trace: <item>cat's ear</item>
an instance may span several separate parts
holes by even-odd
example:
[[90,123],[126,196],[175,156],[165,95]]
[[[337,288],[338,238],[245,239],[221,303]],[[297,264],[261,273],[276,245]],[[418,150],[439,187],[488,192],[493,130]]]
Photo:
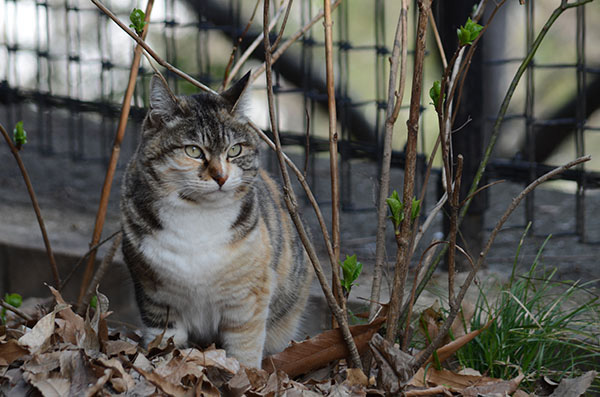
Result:
[[245,101],[245,93],[246,89],[249,85],[250,75],[251,77],[251,71],[248,71],[245,75],[232,86],[228,89],[220,94],[222,98],[224,98],[229,106],[230,113],[240,112],[241,108],[243,108],[243,104]]
[[155,74],[152,78],[150,84],[150,106],[151,112],[157,115],[162,116],[172,115],[179,108],[177,100],[170,89],[161,77]]

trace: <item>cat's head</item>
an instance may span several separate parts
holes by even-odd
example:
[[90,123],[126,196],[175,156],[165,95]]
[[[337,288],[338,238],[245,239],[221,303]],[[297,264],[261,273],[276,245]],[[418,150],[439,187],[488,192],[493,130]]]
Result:
[[242,112],[243,96],[249,80],[249,73],[227,90],[218,95],[206,93],[189,96],[174,96],[161,78],[154,76],[150,84],[150,108],[143,125],[142,140],[138,153],[142,159],[144,166],[152,168],[153,176],[168,193],[177,193],[181,198],[192,201],[219,200],[229,196],[245,192],[253,182],[259,168],[258,141],[255,132],[250,129]]

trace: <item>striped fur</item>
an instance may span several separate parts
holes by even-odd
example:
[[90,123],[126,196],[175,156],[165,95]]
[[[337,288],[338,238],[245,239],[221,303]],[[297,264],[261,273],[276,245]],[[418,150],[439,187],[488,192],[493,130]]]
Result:
[[[173,99],[162,82],[155,77],[151,84],[151,106],[143,126],[141,143],[129,164],[123,182],[121,205],[123,232],[123,254],[134,282],[136,299],[145,326],[147,342],[165,328],[178,345],[195,345],[204,347],[214,342],[245,365],[260,367],[263,352],[272,353],[283,349],[294,336],[307,298],[312,276],[305,253],[285,208],[277,184],[259,167],[258,138],[247,126],[237,103],[248,79],[244,79],[220,96],[204,94]],[[191,145],[201,148],[203,155],[199,158],[190,157],[184,148]],[[233,158],[227,155],[235,144],[242,144],[241,154]]]

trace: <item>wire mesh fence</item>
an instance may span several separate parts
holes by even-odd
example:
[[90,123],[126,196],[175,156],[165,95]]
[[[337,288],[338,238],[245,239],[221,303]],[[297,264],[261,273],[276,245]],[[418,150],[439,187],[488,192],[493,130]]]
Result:
[[[36,129],[38,138],[30,146],[44,156],[67,156],[76,164],[107,161],[129,72],[134,43],[112,22],[89,2],[82,0],[0,0],[0,102],[3,106],[8,126],[25,116],[34,118],[25,122]],[[525,139],[520,146],[514,144],[488,166],[488,178],[504,178],[526,184],[545,171],[559,144],[548,146],[550,130],[560,138],[560,142],[573,141],[575,156],[591,151],[589,137],[600,132],[600,122],[590,121],[599,106],[591,93],[600,78],[600,56],[590,43],[596,27],[590,28],[589,15],[597,16],[598,12],[587,6],[576,9],[571,27],[561,27],[560,33],[571,28],[572,48],[565,61],[556,62],[535,60],[527,72],[520,97],[511,109],[506,128],[518,130]],[[336,90],[339,122],[343,208],[347,211],[375,210],[356,179],[365,177],[354,171],[357,165],[368,163],[375,174],[381,152],[390,48],[399,8],[398,2],[386,0],[345,0],[335,10]],[[167,61],[214,88],[219,89],[233,47],[243,33],[255,3],[238,0],[158,0],[154,7],[148,42]],[[277,110],[284,144],[308,170],[312,186],[329,183],[316,164],[328,147],[326,137],[326,98],[323,38],[318,23],[288,50],[275,65]],[[524,22],[522,30],[506,32],[508,16],[486,37],[484,47],[491,43],[506,50],[487,53],[481,84],[488,84],[489,76],[501,69],[514,70],[531,44],[547,9],[528,1],[526,6],[511,5],[507,15],[518,15]],[[551,70],[559,70],[573,75],[572,106],[548,115],[537,106],[540,97],[548,94],[543,87],[549,81],[538,77]],[[573,232],[586,241],[585,207],[588,190],[600,188],[600,174],[583,167],[564,174],[563,178],[576,183],[574,216],[578,219]],[[295,1],[284,39],[308,23],[320,10],[320,1]],[[143,61],[133,102],[132,121],[137,124],[143,117],[152,69]],[[426,98],[422,98],[421,169],[433,143],[435,116]],[[260,78],[253,86],[250,117],[267,130],[264,84]],[[507,71],[490,90],[482,134],[489,130],[495,116],[494,102],[501,98],[509,77]],[[130,10],[146,5],[130,0],[105,2],[123,20],[127,20]],[[240,39],[237,58],[261,32],[261,18],[257,16],[248,32]],[[170,73],[164,73],[172,88],[179,94],[192,93],[195,88]],[[397,167],[403,165],[403,126],[399,124],[392,164]],[[436,54],[430,53],[425,88],[440,74]],[[262,61],[261,43],[243,70],[258,68]],[[535,196],[527,201],[524,221],[536,219]],[[412,5],[409,32],[414,24],[416,8]],[[131,139],[125,152],[133,150],[137,140]],[[515,52],[510,44],[521,43]]]

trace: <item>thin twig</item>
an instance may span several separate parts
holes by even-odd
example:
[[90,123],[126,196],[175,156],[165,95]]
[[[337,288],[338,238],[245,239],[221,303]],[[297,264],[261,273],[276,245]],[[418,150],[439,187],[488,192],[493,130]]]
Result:
[[[252,43],[244,52],[240,57],[232,69],[231,72],[224,81],[222,85],[224,90],[231,81],[237,74],[246,61],[258,46],[259,44],[263,42],[263,32],[261,32],[255,39]],[[269,25],[269,32],[275,27],[285,8],[285,4],[283,3],[273,18]]]
[[[277,50],[272,54],[272,62],[275,63],[286,50],[309,30],[313,27],[314,24],[324,17],[324,11],[322,10],[317,14],[313,18],[297,31],[289,38],[281,44]],[[266,64],[267,63],[263,63],[258,69],[253,72],[249,80],[250,84],[256,80],[261,74],[265,72]],[[338,7],[342,0],[336,0],[334,3],[332,0],[331,11],[335,10]]]
[[109,267],[113,263],[113,259],[116,252],[121,243],[123,234],[119,231],[111,246],[105,255],[100,265],[96,271],[88,288],[86,292],[85,296],[83,300],[83,304],[79,306],[78,314],[83,315],[92,297],[95,293],[100,282],[104,276]]
[[[374,317],[380,298],[382,270],[385,257],[385,238],[388,212],[386,200],[389,194],[391,159],[394,128],[403,99],[406,79],[407,63],[407,26],[408,0],[403,0],[398,20],[392,53],[388,86],[388,100],[386,112],[385,130],[380,177],[379,195],[377,206],[377,218],[376,255],[371,291],[371,302],[369,310],[370,320]],[[400,68],[399,83],[398,82],[398,68]],[[399,89],[396,91],[397,83]]]
[[82,256],[79,259],[72,268],[69,274],[63,279],[58,291],[61,292],[68,283],[72,277],[76,272],[81,264],[82,264],[89,255],[114,237],[122,231],[118,230],[97,244],[89,248],[87,252]]
[[289,0],[287,6],[283,21],[282,22],[279,33],[271,47],[272,47],[272,51],[276,50],[276,49],[280,42],[283,36],[284,31],[286,26],[293,2],[293,0]]
[[9,304],[5,301],[2,299],[0,299],[0,306],[14,313],[23,319],[28,322],[33,320],[32,317],[15,307]]
[[306,107],[305,111],[307,124],[306,125],[306,132],[305,137],[306,135],[305,146],[305,151],[304,168],[303,175],[306,179],[308,169],[310,150],[310,115],[308,110]]
[[433,352],[434,350],[438,348],[447,334],[457,314],[468,289],[482,265],[497,235],[508,218],[526,196],[538,186],[566,170],[591,159],[590,154],[579,158],[564,165],[556,168],[540,177],[527,186],[519,195],[514,198],[509,206],[497,223],[492,231],[484,248],[480,254],[476,263],[473,267],[462,286],[456,298],[454,307],[451,307],[450,312],[444,323],[440,328],[437,335],[429,346],[420,353],[413,363],[413,369],[416,370],[421,367]]
[[431,0],[418,0],[419,14],[417,28],[417,33],[411,99],[407,129],[406,157],[404,177],[404,185],[402,202],[404,203],[404,218],[401,224],[399,243],[400,261],[396,262],[393,287],[391,297],[387,325],[386,339],[393,342],[397,335],[400,312],[410,257],[411,225],[412,218],[411,213],[415,182],[416,158],[418,131],[418,122],[420,114],[420,106],[423,70],[426,42],[428,15],[431,5]]
[[457,157],[456,177],[454,179],[452,195],[450,202],[450,222],[449,235],[450,237],[448,255],[448,299],[450,308],[454,307],[454,289],[455,267],[455,258],[456,240],[458,227],[457,226],[458,220],[459,202],[460,188],[463,169],[463,157],[460,153]]
[[[459,225],[468,210],[468,208],[481,179],[482,178],[500,133],[500,127],[503,121],[516,88],[522,76],[535,55],[543,40],[551,27],[561,14],[567,9],[581,6],[594,0],[581,0],[574,3],[562,4],[555,9],[544,25],[515,74],[507,91],[497,115],[490,139],[482,160],[474,178],[468,193],[469,198],[463,205],[460,212]],[[446,251],[442,249],[430,266],[425,277],[419,285],[417,289],[417,297],[422,293],[429,279],[439,264]],[[488,21],[487,26],[491,23]]]
[[259,6],[261,0],[256,0],[255,5],[249,20],[244,30],[238,38],[232,49],[228,63],[225,69],[223,81],[221,88],[221,90],[224,90],[228,81],[231,68],[233,64],[237,50],[250,28],[252,24]]
[[448,64],[442,42],[432,10],[430,10],[429,15],[429,22],[431,26],[432,30],[440,56],[442,63],[443,68],[446,69]]
[[91,0],[98,8],[110,18],[123,30],[131,37],[135,40],[137,44],[150,54],[159,64],[180,77],[188,81],[199,88],[209,93],[218,94],[214,90],[198,81],[192,77],[164,60],[144,42],[145,41],[119,20],[117,16],[113,13],[98,0]]
[[[362,368],[362,366],[356,345],[350,332],[346,315],[337,303],[325,276],[317,255],[300,218],[298,212],[297,203],[286,165],[286,159],[281,149],[281,145],[274,106],[272,72],[271,68],[272,62],[272,56],[270,42],[268,39],[269,4],[269,0],[264,0],[263,25],[266,67],[267,93],[271,126],[275,140],[275,146],[284,185],[283,192],[284,199],[290,215],[315,271],[324,293],[328,304],[331,310],[334,314],[340,326],[343,338],[347,346],[350,353],[351,362],[358,368]],[[299,169],[298,172],[301,176]]]
[[[101,237],[106,215],[110,193],[115,174],[121,146],[128,120],[132,98],[138,73],[142,50],[141,45],[146,45],[143,41],[147,34],[149,26],[149,22],[154,0],[149,0],[146,7],[145,16],[145,25],[140,36],[134,33],[130,30],[109,10],[96,0],[91,1],[119,25],[123,29],[127,31],[135,38],[138,43],[134,51],[134,55],[131,66],[127,88],[124,97],[118,126],[108,166],[103,185],[99,206],[96,217],[93,235],[89,246],[94,246],[99,242]],[[90,255],[84,273],[77,302],[77,307],[81,304],[93,273],[95,261],[96,251],[93,251]]]
[[8,134],[2,125],[0,123],[0,130],[16,161],[20,170],[27,188],[42,235],[46,251],[50,265],[54,280],[55,286],[59,286],[61,281],[58,269],[47,233],[44,221],[41,212],[29,175],[21,158],[19,151],[12,141]]
[[329,0],[324,0],[324,23],[326,70],[327,95],[328,101],[329,141],[330,177],[332,207],[331,205],[332,219],[331,228],[332,244],[334,255],[334,263],[332,263],[332,286],[335,296],[343,311],[346,312],[346,304],[341,286],[338,263],[340,256],[340,201],[339,182],[338,159],[338,142],[336,106],[333,65],[333,48],[331,6]]

